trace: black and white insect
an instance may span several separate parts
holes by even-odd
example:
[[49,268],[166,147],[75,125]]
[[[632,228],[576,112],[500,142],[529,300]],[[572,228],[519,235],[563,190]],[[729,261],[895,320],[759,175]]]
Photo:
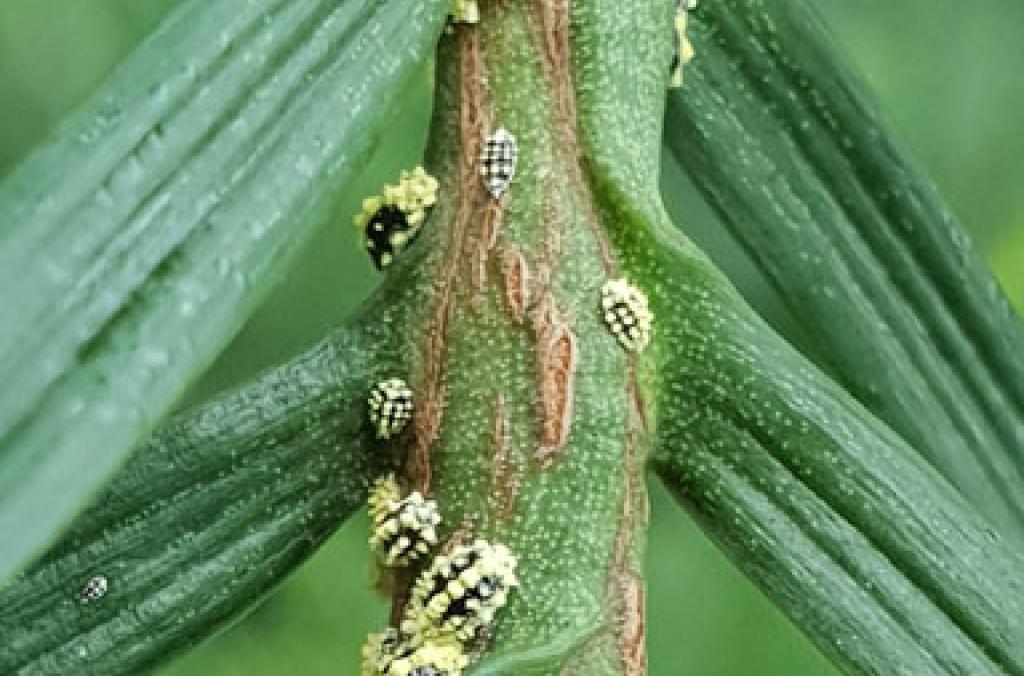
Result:
[[83,602],[88,603],[97,601],[103,598],[107,593],[109,589],[109,583],[107,578],[101,575],[98,575],[93,577],[85,584],[80,593],[81,598]]
[[382,195],[371,197],[364,200],[361,211],[355,218],[355,225],[362,231],[364,246],[377,270],[387,268],[401,252],[405,250],[418,236],[427,210],[437,202],[438,184],[436,179],[425,172],[421,166],[411,171],[402,171],[398,185],[385,185]]
[[396,655],[402,640],[398,630],[393,627],[389,627],[382,632],[369,634],[362,650],[362,663],[361,676],[378,676],[382,674]]
[[417,490],[402,498],[393,474],[377,480],[369,499],[369,509],[374,525],[370,540],[371,547],[383,553],[385,565],[400,566],[408,565],[431,550],[438,543],[437,528],[442,520],[435,500],[426,500]]
[[381,439],[389,439],[400,433],[412,418],[413,410],[413,393],[404,380],[397,378],[391,378],[378,383],[373,387],[368,398],[369,416],[377,437]]
[[450,554],[438,556],[417,580],[413,588],[403,628],[406,633],[424,637],[452,636],[461,641],[468,641],[493,622],[496,613],[506,605],[510,590],[519,584],[515,574],[517,560],[506,546],[478,539],[471,544],[456,547]]
[[480,169],[486,189],[495,199],[499,199],[507,190],[515,173],[518,154],[518,146],[515,138],[507,129],[500,128],[485,139],[480,158],[481,165]]
[[365,232],[364,245],[375,267],[380,270],[389,266],[396,256],[400,252],[413,241],[418,234],[419,230],[410,224],[408,215],[396,206],[392,205],[382,205],[372,216],[367,223]]
[[641,290],[630,284],[625,278],[607,281],[602,289],[601,308],[604,320],[609,329],[623,347],[628,351],[639,352],[646,348],[650,340],[653,322],[653,315],[649,308],[647,299]]
[[395,628],[388,628],[384,632],[370,635],[363,649],[362,676],[459,676],[468,663],[464,650],[457,641],[424,641],[414,637],[403,636]]

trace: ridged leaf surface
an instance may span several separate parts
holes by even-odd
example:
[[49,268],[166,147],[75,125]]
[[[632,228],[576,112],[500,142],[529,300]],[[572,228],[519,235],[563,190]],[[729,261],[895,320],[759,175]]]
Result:
[[801,341],[809,356],[917,449],[1008,535],[1024,539],[1024,330],[996,283],[928,179],[911,160],[815,15],[803,0],[708,2],[698,14],[693,31],[698,57],[687,70],[687,86],[669,97],[665,138],[668,151],[690,174],[736,238],[783,297],[807,338]]

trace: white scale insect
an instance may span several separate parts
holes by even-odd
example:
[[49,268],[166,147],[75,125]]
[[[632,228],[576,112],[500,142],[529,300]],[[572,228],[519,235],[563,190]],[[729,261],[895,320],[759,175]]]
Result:
[[394,475],[388,475],[376,481],[368,501],[370,514],[374,527],[370,540],[371,547],[382,552],[386,566],[401,566],[408,565],[431,550],[438,542],[437,528],[442,521],[436,501],[425,499],[420,492],[415,491],[402,498]]
[[451,20],[455,23],[461,23],[474,24],[479,22],[480,15],[477,0],[455,0],[450,12]]
[[423,641],[400,634],[396,629],[390,627],[383,632],[370,635],[362,651],[363,659],[361,676],[459,676],[468,663],[468,659],[461,645],[456,642],[445,642]]
[[93,577],[85,584],[80,593],[82,601],[86,603],[94,602],[103,598],[107,593],[109,589],[109,583],[107,578],[101,575],[98,575]]
[[516,139],[506,128],[500,128],[485,139],[484,145],[480,157],[480,171],[486,188],[493,198],[498,199],[506,192],[515,174],[518,154],[518,147]]
[[674,48],[673,60],[670,69],[670,88],[680,88],[683,84],[683,67],[694,58],[694,49],[687,37],[688,14],[697,7],[697,0],[677,0],[676,17],[674,23],[674,34],[673,38]]
[[640,352],[644,350],[650,341],[653,322],[653,314],[649,309],[647,299],[643,292],[625,279],[607,281],[602,289],[601,309],[605,322],[622,347],[629,351]]
[[389,439],[400,433],[412,418],[413,412],[413,393],[405,381],[399,378],[392,378],[378,383],[371,391],[368,399],[369,417],[378,438],[383,439]]

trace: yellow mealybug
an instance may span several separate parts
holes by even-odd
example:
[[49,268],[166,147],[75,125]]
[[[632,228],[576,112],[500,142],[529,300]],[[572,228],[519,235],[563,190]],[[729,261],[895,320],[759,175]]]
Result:
[[602,289],[601,311],[606,324],[622,346],[629,351],[640,352],[645,349],[650,340],[653,322],[653,315],[648,306],[647,298],[640,289],[632,285],[625,279],[607,281]]
[[398,653],[384,671],[384,676],[459,676],[469,662],[460,644],[452,642],[436,643],[428,641],[404,654]]
[[371,489],[368,500],[369,512],[372,522],[377,523],[384,518],[390,512],[391,504],[401,499],[401,492],[394,475],[389,473],[378,478]]
[[407,565],[428,552],[438,543],[437,528],[441,520],[436,502],[426,499],[417,491],[401,499],[398,487],[392,474],[378,480],[369,498],[369,510],[374,526],[370,541],[371,547],[383,553],[385,564],[389,566]]
[[388,627],[384,632],[369,635],[362,651],[362,676],[459,676],[469,662],[461,645],[453,641],[423,641],[402,636],[396,629]]
[[383,673],[393,658],[400,643],[400,635],[396,629],[389,627],[384,632],[369,634],[362,650],[362,661],[361,676],[378,676]]

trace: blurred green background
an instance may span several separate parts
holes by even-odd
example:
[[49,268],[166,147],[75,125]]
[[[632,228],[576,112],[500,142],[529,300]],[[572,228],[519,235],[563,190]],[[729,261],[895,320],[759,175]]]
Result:
[[[1016,0],[901,0],[817,0],[838,39],[865,72],[897,127],[950,201],[1018,307],[1024,306],[1024,127],[1024,6]],[[657,486],[652,486],[653,517],[649,562],[650,675],[655,676],[820,675],[836,673],[804,638],[729,564]],[[307,565],[250,616],[162,671],[163,676],[274,676],[290,674],[356,675],[362,635],[384,623],[385,605],[369,591],[370,568],[365,517],[354,519]],[[125,53],[156,25],[177,0],[0,0],[0,177],[56,128],[60,116],[90,91]],[[286,283],[276,291],[190,397],[194,402],[306,347],[344,319],[374,285],[375,274],[356,248],[349,218],[362,196],[418,158],[425,129],[428,92],[414,91],[375,162],[337,208],[337,218],[321,230]],[[687,190],[676,190],[675,199],[687,200],[692,215],[685,226],[731,275],[754,303],[772,313],[772,300],[702,205]]]

